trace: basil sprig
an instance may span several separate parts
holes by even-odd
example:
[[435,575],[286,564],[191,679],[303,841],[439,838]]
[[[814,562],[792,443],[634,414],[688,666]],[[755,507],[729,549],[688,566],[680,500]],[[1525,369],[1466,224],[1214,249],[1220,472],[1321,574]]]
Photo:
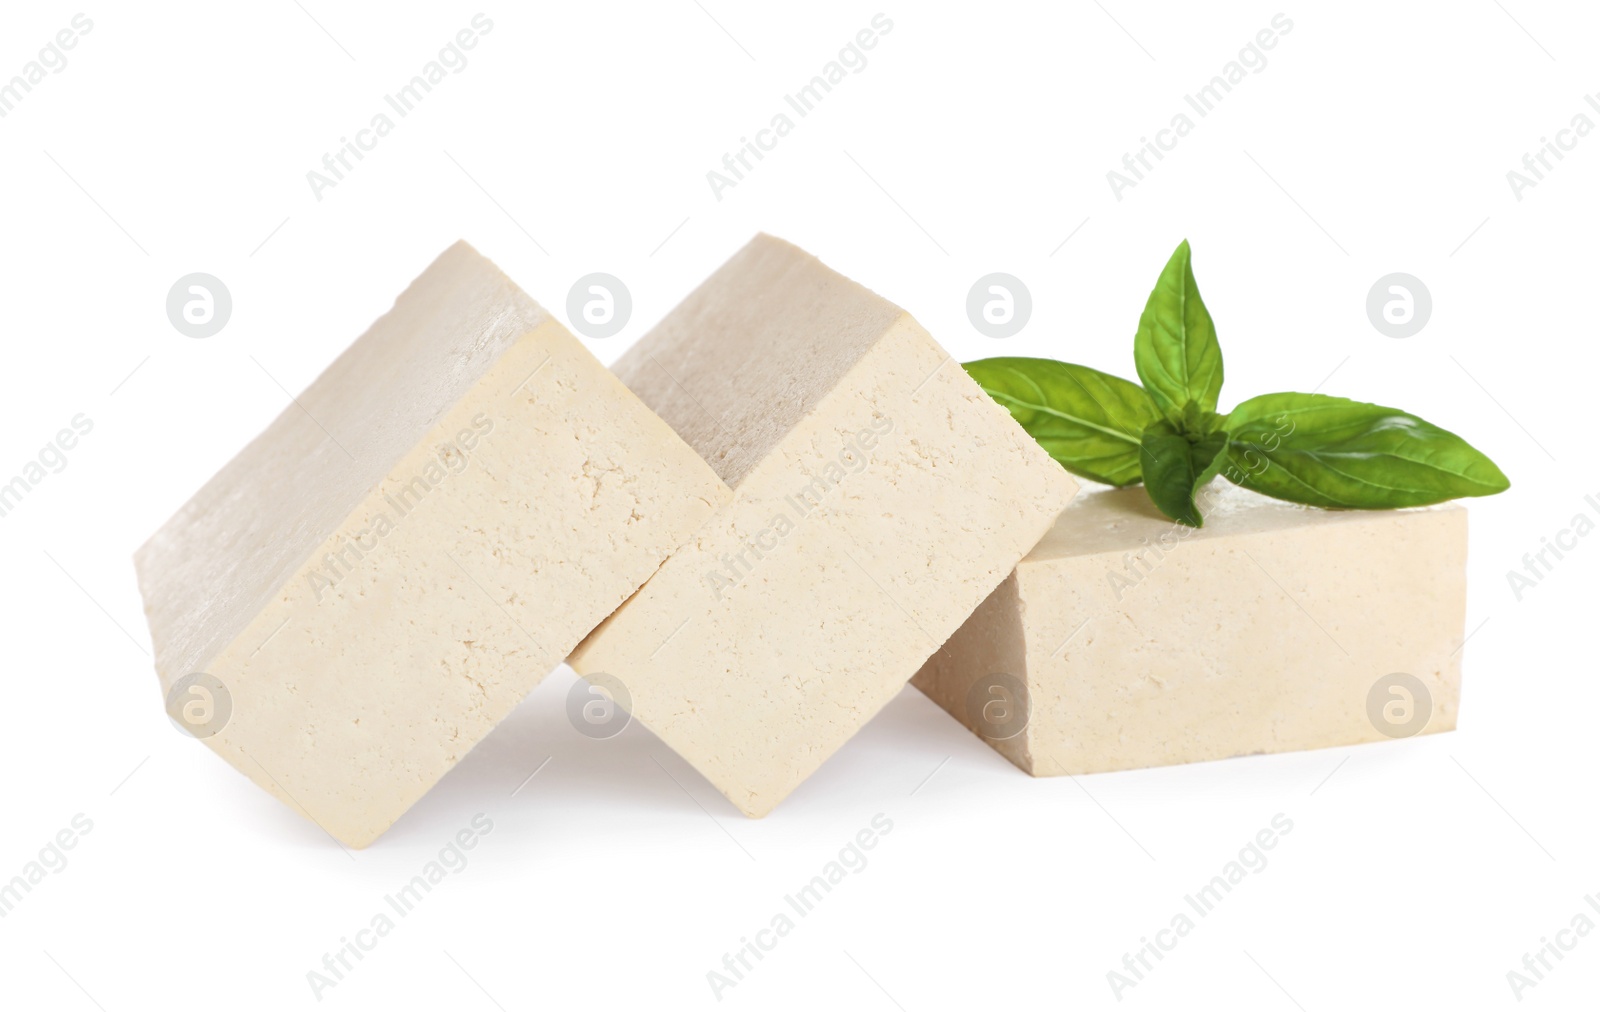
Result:
[[1045,359],[1002,356],[968,363],[964,367],[1068,471],[1094,481],[1121,486],[1143,481],[1153,502],[1170,519],[1197,528],[1204,522],[1194,497],[1218,472],[1237,484],[1274,498],[1326,508],[1387,509],[1426,505],[1460,497],[1492,495],[1509,488],[1509,480],[1491,460],[1460,437],[1401,410],[1319,394],[1279,393],[1250,398],[1225,416],[1216,414],[1224,367],[1215,328],[1194,278],[1187,240],[1171,256],[1148,299],[1135,335],[1135,365],[1143,386],[1086,367]]

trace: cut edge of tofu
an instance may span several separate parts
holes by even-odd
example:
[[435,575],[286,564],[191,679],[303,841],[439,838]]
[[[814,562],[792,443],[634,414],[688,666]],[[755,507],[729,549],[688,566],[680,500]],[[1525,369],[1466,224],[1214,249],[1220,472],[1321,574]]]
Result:
[[[233,456],[134,552],[133,559],[163,693],[173,680],[160,672],[200,670],[236,637],[327,538],[338,532],[361,503],[515,343],[553,318],[492,263],[460,239],[433,260],[383,313],[240,451]],[[262,516],[259,497],[283,492],[304,470],[316,467],[333,477],[334,493],[305,503],[311,522],[302,516],[277,524],[251,523]],[[364,373],[409,368],[425,375],[431,366],[442,379],[431,398],[381,398],[372,406],[379,383],[358,381]],[[239,564],[219,573],[203,551],[254,540]],[[446,349],[431,330],[443,318],[454,318],[455,342]],[[475,274],[471,286],[454,285],[452,272]],[[283,443],[295,443],[301,459],[284,460]],[[416,312],[431,297],[438,298],[432,312]],[[253,571],[245,583],[236,579],[237,567]],[[490,300],[505,303],[490,313],[481,308]],[[344,395],[353,388],[363,395],[354,404]]]

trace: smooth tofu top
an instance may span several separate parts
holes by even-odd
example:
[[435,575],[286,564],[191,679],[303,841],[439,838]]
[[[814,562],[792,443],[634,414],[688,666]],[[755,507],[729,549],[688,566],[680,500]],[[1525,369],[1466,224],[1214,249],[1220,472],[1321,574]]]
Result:
[[135,555],[160,670],[166,676],[197,669],[238,634],[323,541],[332,536],[355,508],[519,337],[548,319],[546,312],[470,245],[458,241],[429,266],[383,315],[259,435],[195,494]]
[[783,240],[761,233],[740,250],[617,361],[613,372],[706,460],[724,482],[734,487],[835,387],[890,326],[906,314],[900,308],[822,264],[816,257]]
[[1022,561],[1022,566],[1102,553],[1136,550],[1165,536],[1168,541],[1203,541],[1319,525],[1381,521],[1405,514],[1462,509],[1458,504],[1446,504],[1402,510],[1329,510],[1281,501],[1242,488],[1219,477],[1205,487],[1197,498],[1206,523],[1199,529],[1184,527],[1160,514],[1142,485],[1116,489],[1088,482],[1042,540]]

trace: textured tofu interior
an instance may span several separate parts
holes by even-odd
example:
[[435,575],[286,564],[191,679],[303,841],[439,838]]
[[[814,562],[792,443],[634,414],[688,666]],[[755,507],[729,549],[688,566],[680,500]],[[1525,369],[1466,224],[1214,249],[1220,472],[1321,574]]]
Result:
[[549,318],[544,310],[466,242],[458,242],[445,251],[397,299],[393,307],[348,348],[261,433],[209,481],[135,554],[140,583],[150,620],[158,670],[165,680],[201,668],[241,631],[271,597],[514,342]]
[[763,234],[756,236],[619,359],[612,370],[706,460],[726,483],[735,487],[849,372],[904,310],[820,263],[816,257],[783,240]]

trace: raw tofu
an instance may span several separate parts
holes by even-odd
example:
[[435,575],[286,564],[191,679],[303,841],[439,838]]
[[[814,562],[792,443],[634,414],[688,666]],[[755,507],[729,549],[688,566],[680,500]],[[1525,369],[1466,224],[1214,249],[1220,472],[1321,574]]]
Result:
[[242,772],[346,844],[364,847],[397,820],[713,512],[730,494],[708,466],[555,320],[464,242],[440,256],[375,324],[141,548],[135,559],[164,692],[193,671],[215,676],[232,700],[226,725],[204,741]]
[[1454,729],[1460,694],[1460,655],[1465,619],[1466,510],[1458,506],[1379,512],[1321,510],[1268,499],[1219,480],[1202,490],[1203,529],[1184,528],[1158,515],[1143,487],[1085,492],[1064,512],[1050,533],[921,671],[913,683],[1022,769],[1040,776],[1108,771],[1375,741]]
[[682,435],[734,490],[733,498],[569,659],[579,674],[606,673],[626,685],[632,713],[700,771],[746,815],[763,816],[881,709],[1049,528],[1078,486],[908,314],[787,243],[763,234],[749,243],[628,352],[614,368],[623,381]]

